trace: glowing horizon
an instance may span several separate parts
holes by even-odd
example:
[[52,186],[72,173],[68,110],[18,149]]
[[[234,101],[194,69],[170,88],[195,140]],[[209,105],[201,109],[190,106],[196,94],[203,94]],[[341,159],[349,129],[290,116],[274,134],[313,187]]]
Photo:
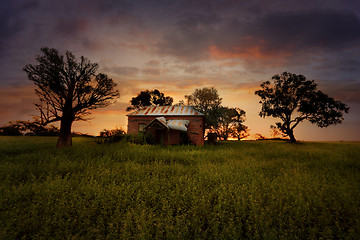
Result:
[[120,127],[126,130],[127,121],[125,110],[131,99],[143,90],[157,89],[174,98],[174,104],[197,88],[215,87],[223,99],[224,106],[241,108],[246,111],[246,124],[253,134],[260,133],[269,137],[269,126],[277,120],[258,117],[261,106],[258,97],[253,94],[262,82],[268,80],[274,75],[286,71],[304,75],[309,79],[314,79],[320,90],[350,106],[350,113],[344,115],[344,124],[322,129],[304,122],[295,129],[295,137],[300,140],[335,141],[360,141],[360,101],[360,3],[337,1],[325,4],[319,0],[306,4],[296,1],[281,1],[281,5],[266,0],[254,3],[238,1],[173,1],[166,3],[159,1],[100,1],[92,0],[85,3],[75,0],[45,2],[33,1],[26,4],[19,1],[3,2],[4,14],[0,29],[3,39],[0,43],[0,66],[2,74],[0,78],[0,126],[16,120],[29,120],[37,113],[33,105],[37,100],[32,83],[27,79],[22,69],[27,63],[35,63],[35,57],[43,46],[53,47],[62,52],[69,49],[77,58],[84,56],[100,65],[99,71],[107,74],[117,83],[121,96],[114,105],[94,111],[89,122],[74,122],[73,131],[98,135],[101,130]]

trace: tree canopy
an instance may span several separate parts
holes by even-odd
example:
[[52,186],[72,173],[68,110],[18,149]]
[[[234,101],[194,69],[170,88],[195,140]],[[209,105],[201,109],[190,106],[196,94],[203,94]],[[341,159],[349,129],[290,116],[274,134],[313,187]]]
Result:
[[288,72],[272,76],[273,83],[266,81],[260,84],[261,89],[254,92],[261,98],[262,109],[259,114],[262,117],[271,117],[278,118],[282,121],[275,123],[277,128],[283,133],[288,136],[292,142],[296,142],[293,131],[298,124],[306,120],[320,127],[327,127],[331,125],[341,124],[343,120],[343,112],[348,113],[349,109],[345,103],[335,100],[319,90],[317,90],[317,84],[312,80],[308,80],[305,76],[293,74]]
[[131,106],[127,107],[126,111],[130,111],[136,109],[140,109],[147,106],[168,106],[172,105],[173,101],[173,98],[169,96],[165,96],[165,94],[156,89],[152,90],[149,90],[141,91],[137,96],[132,98],[130,102]]
[[239,108],[220,107],[220,113],[221,113],[218,120],[218,125],[213,127],[212,128],[211,130],[216,133],[217,133],[218,137],[223,140],[226,140],[234,135],[240,140],[243,132],[244,131],[245,131],[246,126],[242,125],[245,120],[245,111]]
[[126,133],[123,129],[119,128],[114,129],[109,130],[107,129],[103,129],[99,134],[100,137],[111,137],[121,135],[127,134]]
[[60,135],[57,143],[57,147],[68,146],[72,145],[71,134],[71,129],[73,121],[80,120],[84,120],[85,116],[89,115],[91,110],[105,107],[112,103],[114,99],[119,98],[119,92],[115,89],[116,83],[104,73],[96,73],[98,69],[98,64],[89,62],[91,61],[81,55],[79,62],[70,51],[66,51],[65,57],[57,49],[45,47],[41,49],[43,55],[39,55],[35,58],[37,65],[29,64],[24,67],[24,70],[27,74],[28,79],[34,83],[36,87],[35,91],[39,98],[40,103],[34,104],[40,112],[40,116],[38,116],[38,121],[45,125],[52,122],[60,121]]
[[[242,124],[245,120],[245,111],[239,108],[231,108],[222,106],[222,99],[219,95],[217,90],[213,87],[209,88],[205,87],[201,89],[197,89],[190,95],[184,95],[188,105],[193,105],[195,109],[204,114],[205,118],[205,131],[209,133],[216,133],[217,137],[221,139],[226,140],[230,137],[235,137],[239,139],[239,140],[248,136],[248,128]],[[179,104],[183,104],[180,101]]]
[[213,87],[209,88],[205,87],[201,89],[197,89],[190,95],[184,95],[188,105],[192,105],[198,111],[204,114],[205,118],[205,130],[216,127],[219,123],[219,119],[222,113],[221,108],[222,99],[219,95],[217,90]]
[[16,121],[14,122],[10,122],[6,125],[2,127],[0,127],[0,135],[14,136],[19,135],[24,135],[43,136],[58,136],[59,134],[59,130],[56,126],[50,125],[45,126],[36,121]]
[[246,138],[249,136],[250,136],[250,131],[248,127],[242,124],[238,124],[240,125],[235,125],[235,126],[231,128],[230,135],[230,136],[239,140]]

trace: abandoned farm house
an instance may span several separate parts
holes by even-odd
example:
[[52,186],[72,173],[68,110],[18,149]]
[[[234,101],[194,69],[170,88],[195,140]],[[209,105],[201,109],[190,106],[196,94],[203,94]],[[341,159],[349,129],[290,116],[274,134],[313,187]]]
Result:
[[174,144],[191,143],[198,145],[204,145],[204,115],[201,113],[195,110],[193,106],[149,106],[126,115],[128,116],[128,134],[144,133],[151,134],[154,140],[155,144],[174,145]]

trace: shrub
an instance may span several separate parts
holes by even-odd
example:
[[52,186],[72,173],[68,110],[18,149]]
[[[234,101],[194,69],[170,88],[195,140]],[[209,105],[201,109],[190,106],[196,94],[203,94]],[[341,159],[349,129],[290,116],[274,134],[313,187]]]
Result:
[[139,134],[127,134],[125,140],[127,142],[133,143],[136,144],[154,144],[154,140],[151,134],[137,133]]
[[145,134],[141,133],[135,134],[126,134],[122,132],[117,132],[119,133],[107,136],[103,134],[99,140],[98,139],[97,143],[112,143],[121,142],[121,141],[130,143],[144,145],[144,144],[148,144],[152,145],[154,144],[154,140],[152,135],[150,134]]

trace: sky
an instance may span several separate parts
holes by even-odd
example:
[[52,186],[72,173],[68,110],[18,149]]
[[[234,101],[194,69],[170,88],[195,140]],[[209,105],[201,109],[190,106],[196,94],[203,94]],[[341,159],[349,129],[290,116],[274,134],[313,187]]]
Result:
[[319,89],[330,96],[347,104],[351,108],[342,125],[319,128],[306,122],[301,123],[295,130],[295,136],[298,140],[313,141],[360,141],[360,0],[282,0],[278,1],[260,0],[103,0],[2,0],[0,11],[0,126],[16,120],[31,120],[37,113],[34,106],[38,99],[34,92],[34,84],[28,80],[23,69],[26,64],[36,64],[35,57],[42,47],[56,48],[61,52],[70,51],[77,57],[84,56],[99,64],[99,72],[105,73],[115,81],[121,96],[113,105],[93,111],[88,121],[73,123],[73,131],[98,135],[102,129],[127,128],[126,107],[130,105],[130,100],[142,90],[157,89],[174,98],[175,103],[192,93],[198,88],[215,87],[223,101],[224,106],[241,108],[246,111],[246,123],[253,135],[259,133],[270,137],[270,125],[275,123],[276,119],[258,117],[261,106],[259,97],[254,94],[263,81],[270,80],[272,76],[286,71],[303,75],[317,83]]

